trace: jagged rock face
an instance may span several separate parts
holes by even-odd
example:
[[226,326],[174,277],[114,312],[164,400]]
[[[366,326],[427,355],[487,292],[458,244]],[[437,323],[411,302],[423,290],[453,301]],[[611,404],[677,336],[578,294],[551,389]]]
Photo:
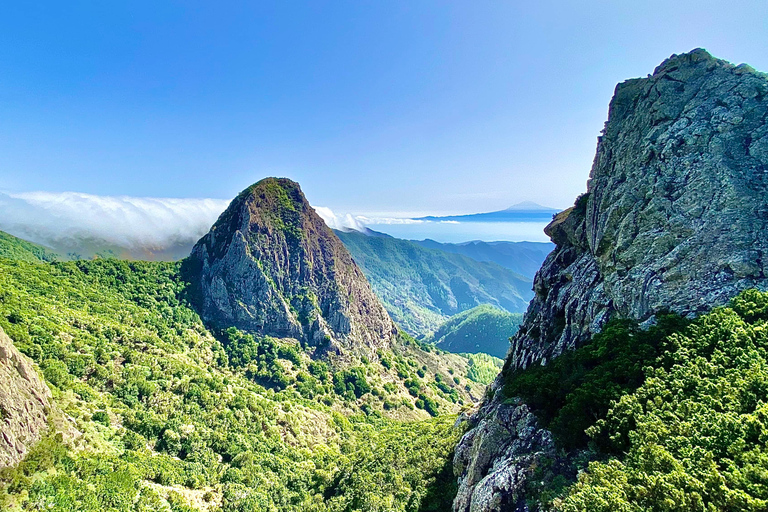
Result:
[[454,473],[459,475],[459,492],[453,504],[454,511],[526,511],[525,486],[527,479],[544,458],[552,458],[555,453],[555,445],[548,431],[538,428],[536,418],[524,404],[507,404],[497,402],[488,404],[482,417],[476,416],[471,420],[475,422],[475,426],[464,435],[455,452],[454,459]]
[[396,328],[345,247],[310,206],[296,183],[286,179],[268,178],[243,191],[230,205],[209,232],[195,246],[187,263],[192,273],[203,319],[220,327],[234,326],[242,330],[280,337],[295,337],[310,346],[341,351],[348,350],[369,354],[390,341],[396,332]]
[[51,391],[33,368],[32,362],[18,351],[4,331],[0,327],[0,468],[14,465],[22,459],[32,445],[38,441],[47,427],[47,418],[50,411]]
[[[507,375],[531,364],[546,364],[550,359],[581,344],[598,331],[613,314],[651,323],[656,312],[667,309],[690,316],[723,304],[742,290],[750,287],[767,288],[765,254],[768,249],[768,77],[745,66],[735,66],[712,57],[702,49],[665,60],[648,78],[630,80],[618,85],[610,105],[608,121],[599,142],[586,194],[578,199],[574,207],[559,214],[545,230],[556,245],[533,280],[535,296],[515,337],[503,371],[492,385],[494,399],[483,405],[472,421],[479,425],[498,417],[497,402]],[[499,510],[492,492],[475,477],[469,478],[472,461],[456,466],[460,487],[454,506],[455,512],[487,512]],[[512,478],[504,475],[524,475],[529,462],[525,457],[541,450],[508,452],[493,449],[491,460],[478,465],[486,471],[483,478]],[[466,453],[488,444],[486,431],[475,428],[462,439],[456,453]],[[502,445],[525,435],[537,436],[542,430],[524,432],[510,422],[507,441],[497,439],[491,444]],[[501,500],[519,502],[519,490],[499,491]]]
[[618,85],[609,108],[609,119],[599,143],[586,195],[574,208],[553,221],[546,231],[557,245],[534,280],[536,296],[528,312],[525,326],[515,340],[511,367],[523,367],[537,360],[545,360],[577,345],[596,332],[613,313],[645,322],[663,308],[687,315],[700,313],[726,302],[744,288],[766,286],[768,238],[768,78],[746,66],[737,66],[715,59],[702,49],[668,59],[649,78],[630,80]]

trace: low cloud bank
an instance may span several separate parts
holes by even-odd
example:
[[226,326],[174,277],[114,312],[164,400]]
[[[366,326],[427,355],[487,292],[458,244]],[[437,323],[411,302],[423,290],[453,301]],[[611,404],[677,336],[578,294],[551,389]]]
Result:
[[320,217],[324,220],[327,225],[333,229],[342,230],[354,230],[363,232],[371,226],[382,225],[398,225],[421,224],[428,221],[402,217],[369,217],[361,215],[342,214],[338,214],[326,207],[313,207]]
[[169,259],[184,256],[196,241],[207,232],[229,203],[225,200],[203,199],[141,198],[122,196],[101,196],[70,192],[60,193],[33,192],[17,194],[0,193],[0,229],[14,235],[52,248],[61,252],[80,252],[84,255],[109,249],[123,256]]
[[[57,193],[46,192],[12,193],[0,193],[0,229],[18,237],[47,246],[61,253],[86,257],[107,253],[126,258],[171,260],[186,257],[196,241],[206,233],[229,204],[228,200],[206,199],[142,198],[123,196],[100,196],[75,192]],[[348,214],[338,214],[326,207],[314,207],[326,224],[333,229],[366,232],[369,228],[395,236],[410,239],[432,238],[439,241],[460,242],[473,239],[496,240],[524,240],[549,241],[541,231],[543,227],[533,223],[462,223],[454,221],[428,221],[403,217],[370,217]]]
[[343,231],[354,230],[363,232],[365,230],[365,226],[361,221],[359,217],[356,217],[350,214],[337,214],[327,207],[316,207],[312,207],[330,228]]

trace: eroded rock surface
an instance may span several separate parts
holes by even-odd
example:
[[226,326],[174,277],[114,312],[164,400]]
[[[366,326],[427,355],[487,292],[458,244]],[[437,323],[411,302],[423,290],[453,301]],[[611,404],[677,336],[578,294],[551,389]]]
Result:
[[[599,141],[586,195],[579,198],[574,207],[558,215],[545,230],[557,245],[534,279],[535,295],[519,332],[515,336],[503,371],[492,387],[498,395],[507,375],[531,364],[546,364],[550,359],[587,341],[613,314],[651,323],[656,312],[666,309],[692,316],[722,304],[750,286],[765,289],[768,243],[768,77],[744,65],[736,66],[714,58],[702,49],[685,54],[673,56],[658,67],[652,76],[619,83],[610,105],[608,122]],[[475,507],[487,493],[476,477],[467,477],[471,463],[459,466],[460,489],[454,507],[457,512],[500,510],[493,505]],[[514,465],[509,474],[520,474],[519,469],[527,464],[522,453],[503,453],[481,467],[494,468]],[[487,444],[482,430],[469,432],[459,447],[459,453]],[[480,426],[495,411],[491,404],[485,404],[474,421]],[[510,440],[522,435],[510,425]]]
[[341,352],[351,350],[369,355],[390,342],[396,332],[396,328],[343,244],[310,206],[296,183],[286,179],[268,178],[243,191],[230,205],[205,237],[196,244],[186,265],[196,283],[199,306],[204,320],[222,327],[234,326],[245,331],[299,339],[308,346]]
[[588,195],[579,200],[575,208],[550,224],[547,231],[557,246],[535,278],[536,296],[528,312],[524,328],[515,339],[511,367],[523,367],[571,348],[596,333],[614,311],[622,316],[645,321],[661,309],[669,309],[685,315],[697,314],[725,303],[743,289],[765,285],[768,242],[768,78],[746,66],[736,66],[714,58],[702,49],[668,59],[648,78],[630,80],[618,85],[610,105],[608,121],[599,143],[588,186]]
[[32,445],[38,441],[47,428],[47,418],[50,411],[51,391],[37,373],[31,361],[17,350],[5,332],[0,327],[0,468],[17,464],[22,459]]
[[485,406],[482,415],[476,415],[471,420],[475,425],[461,439],[454,456],[454,473],[460,475],[459,484],[461,491],[472,490],[471,492],[459,492],[454,504],[454,510],[475,512],[484,511],[527,511],[525,500],[525,486],[527,479],[545,457],[553,457],[555,449],[550,433],[538,427],[537,420],[525,404],[493,402]]

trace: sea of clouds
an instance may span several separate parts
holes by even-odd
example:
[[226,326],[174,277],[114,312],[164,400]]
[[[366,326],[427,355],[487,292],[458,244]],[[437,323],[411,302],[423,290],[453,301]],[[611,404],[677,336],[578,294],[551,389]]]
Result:
[[[178,259],[187,255],[196,241],[207,232],[227,206],[230,201],[217,199],[146,198],[123,196],[103,196],[72,192],[54,193],[48,192],[7,193],[0,192],[0,230],[51,248],[64,254],[75,254],[88,257],[106,250],[119,256],[146,259]],[[533,223],[509,223],[461,223],[453,221],[428,221],[396,216],[370,216],[336,213],[330,208],[318,206],[314,208],[327,225],[333,229],[365,231],[371,229],[402,238],[417,239],[429,238],[446,242],[459,242],[478,239],[489,240],[546,240],[541,232],[543,226]]]
[[101,196],[74,192],[54,193],[48,192],[0,193],[0,229],[19,237],[65,252],[74,251],[84,246],[122,250],[129,255],[138,257],[191,248],[194,243],[207,232],[230,201],[211,199],[140,198],[123,196]]

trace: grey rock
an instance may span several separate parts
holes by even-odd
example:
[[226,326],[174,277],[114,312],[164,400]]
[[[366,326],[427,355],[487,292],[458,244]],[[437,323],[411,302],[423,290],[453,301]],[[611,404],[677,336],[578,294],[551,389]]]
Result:
[[[655,313],[666,309],[691,317],[725,303],[745,288],[768,288],[766,277],[768,233],[768,76],[745,66],[734,66],[699,49],[667,59],[647,78],[629,80],[617,85],[590,175],[586,194],[578,199],[574,207],[559,214],[545,230],[556,246],[534,279],[535,296],[515,337],[504,369],[491,388],[497,396],[508,374],[532,364],[545,364],[554,357],[585,342],[614,315],[634,319],[645,325],[653,324]],[[470,508],[484,488],[463,477],[471,485],[463,485],[454,507],[456,511],[490,511],[496,508]],[[482,442],[482,431],[465,435],[470,447]],[[501,467],[513,460],[506,454],[493,458],[492,466]],[[492,410],[484,406],[473,421],[480,425]],[[510,440],[520,435],[512,431]]]
[[525,500],[525,486],[527,479],[544,457],[554,457],[555,449],[550,433],[538,427],[536,419],[524,403],[501,403],[492,401],[484,406],[482,413],[475,416],[476,420],[474,427],[465,434],[458,445],[454,457],[454,472],[459,478],[459,489],[452,508],[456,512],[496,512],[515,510],[528,510]]
[[50,409],[51,391],[37,373],[31,361],[17,350],[5,332],[0,327],[0,434],[0,468],[14,465],[22,459],[32,445],[38,441],[47,428]]
[[194,294],[204,320],[219,327],[233,326],[248,332],[300,339],[307,347],[318,347],[322,352],[341,354],[349,351],[372,357],[377,348],[387,345],[398,331],[343,244],[310,206],[297,184],[287,179],[267,178],[248,188],[235,198],[208,233],[195,246],[184,267],[195,287]]
[[704,49],[669,58],[648,78],[630,80],[618,85],[609,108],[609,118],[600,141],[588,184],[588,194],[571,210],[561,213],[546,230],[557,246],[535,278],[535,297],[520,333],[513,342],[511,368],[517,368],[544,361],[578,345],[598,331],[613,313],[643,322],[665,308],[690,317],[725,303],[746,287],[765,287],[768,243],[768,154],[764,149],[768,140],[768,76],[713,58]]

